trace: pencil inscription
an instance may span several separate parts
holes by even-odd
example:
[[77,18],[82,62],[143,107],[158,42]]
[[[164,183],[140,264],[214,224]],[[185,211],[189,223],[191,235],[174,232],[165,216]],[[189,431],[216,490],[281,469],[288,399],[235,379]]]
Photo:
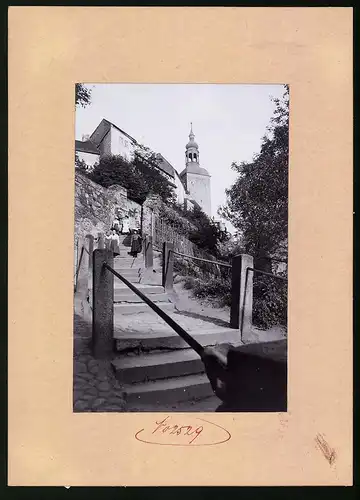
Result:
[[323,454],[325,458],[329,463],[331,465],[335,462],[336,458],[336,453],[334,449],[330,447],[330,446],[325,439],[323,435],[319,433],[316,437],[315,440],[316,444]]

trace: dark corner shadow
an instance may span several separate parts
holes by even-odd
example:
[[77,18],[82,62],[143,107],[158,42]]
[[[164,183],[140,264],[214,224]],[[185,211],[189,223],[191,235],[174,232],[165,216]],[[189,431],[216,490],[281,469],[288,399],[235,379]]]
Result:
[[248,352],[243,352],[242,348],[236,349],[229,346],[227,354],[227,369],[222,375],[223,384],[221,388],[216,387],[217,374],[218,366],[214,359],[207,359],[207,371],[212,387],[222,402],[215,412],[287,412],[287,363],[278,361]]
[[214,324],[218,326],[230,328],[230,323],[221,319],[208,316],[197,313],[185,311],[178,309],[175,305],[175,314],[178,314],[196,319],[200,319],[206,322],[208,322]]

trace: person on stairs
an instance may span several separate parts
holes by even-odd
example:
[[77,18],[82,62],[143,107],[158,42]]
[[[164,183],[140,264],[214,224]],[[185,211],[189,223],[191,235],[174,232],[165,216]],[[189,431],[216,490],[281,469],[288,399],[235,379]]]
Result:
[[121,232],[123,234],[129,234],[130,226],[129,219],[130,218],[126,215],[123,221]]
[[131,238],[131,249],[129,253],[129,254],[135,258],[137,257],[138,253],[140,253],[142,249],[142,239],[138,231],[139,230],[134,230],[132,235]]
[[117,234],[120,234],[121,231],[120,222],[117,216],[116,216],[113,221],[111,229],[116,231]]
[[116,230],[114,228],[108,238],[109,242],[109,248],[114,254],[114,256],[116,256],[120,255],[120,240]]

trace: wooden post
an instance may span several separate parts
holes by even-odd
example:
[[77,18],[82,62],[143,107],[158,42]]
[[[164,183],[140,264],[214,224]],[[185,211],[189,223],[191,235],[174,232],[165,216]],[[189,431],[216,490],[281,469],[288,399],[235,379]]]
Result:
[[98,233],[98,240],[97,249],[105,249],[105,243],[104,234],[102,233]]
[[151,210],[151,235],[154,239],[155,235],[155,215],[153,210]]
[[93,252],[93,313],[92,336],[92,342],[93,354],[96,359],[104,359],[109,358],[113,355],[114,340],[113,336],[114,328],[114,275],[104,267],[104,262],[113,268],[113,253],[104,249],[98,249]]
[[94,239],[93,235],[89,234],[90,235],[87,235],[85,240],[86,242],[86,249],[88,253],[88,290],[90,291],[92,288],[92,279],[93,259],[94,243]]
[[80,251],[78,266],[77,276],[76,291],[77,296],[85,299],[88,295],[89,279],[89,261],[88,244],[88,240],[81,238]]
[[163,255],[162,260],[163,258],[162,264],[163,262],[162,271],[162,284],[166,291],[173,291],[173,272],[174,256],[173,252],[174,248],[174,244],[171,242],[163,242]]
[[232,300],[230,316],[230,326],[236,329],[240,329],[241,340],[245,340],[248,336],[251,330],[252,324],[253,289],[253,271],[247,271],[248,268],[253,268],[253,257],[247,254],[243,254],[234,257],[232,261]]
[[152,240],[152,236],[146,236],[144,243],[144,250],[145,268],[153,268],[153,251]]

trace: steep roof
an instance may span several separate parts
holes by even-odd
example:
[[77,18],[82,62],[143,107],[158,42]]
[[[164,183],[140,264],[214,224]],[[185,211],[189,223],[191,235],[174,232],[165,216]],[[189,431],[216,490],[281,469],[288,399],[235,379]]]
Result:
[[156,155],[157,159],[157,164],[160,169],[169,175],[174,178],[176,170],[175,169],[163,156],[160,153]]
[[[112,126],[119,131],[131,141],[135,145],[139,145],[135,138],[134,138],[127,133],[116,125],[108,120],[103,118],[100,123],[91,135],[90,137],[90,141],[95,147],[99,145],[110,130]],[[174,167],[170,163],[162,154],[158,153],[157,156],[157,167],[165,173],[175,179],[176,174],[182,182],[178,173]],[[170,183],[175,187],[175,184]]]
[[90,140],[98,145],[100,144],[111,128],[111,126],[112,126],[119,131],[124,135],[134,144],[138,144],[136,140],[131,136],[127,133],[114,124],[108,120],[103,118],[90,137]]
[[193,165],[192,166],[191,161],[184,170],[180,173],[180,177],[183,177],[186,173],[190,173],[211,177],[207,170],[197,165]]
[[75,151],[95,154],[99,154],[100,153],[96,145],[90,141],[82,141],[76,140],[75,143]]

